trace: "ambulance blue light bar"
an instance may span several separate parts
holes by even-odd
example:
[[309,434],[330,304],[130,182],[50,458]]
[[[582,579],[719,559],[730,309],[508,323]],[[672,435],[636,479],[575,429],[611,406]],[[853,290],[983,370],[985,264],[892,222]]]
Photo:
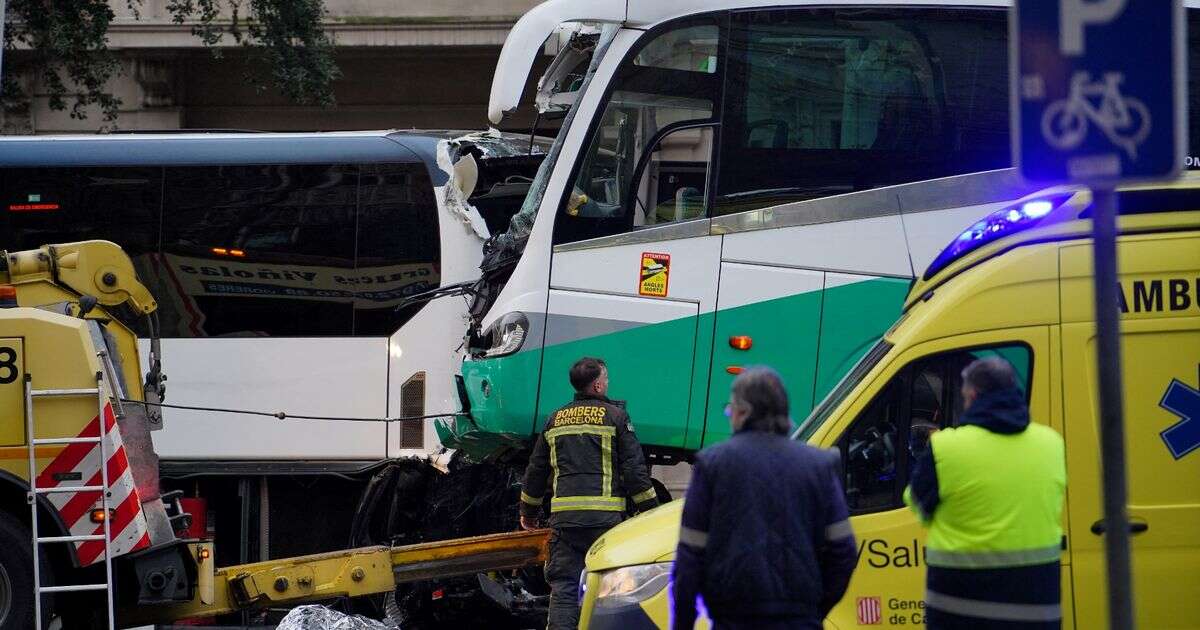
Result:
[[928,280],[963,256],[985,245],[1020,231],[1031,228],[1068,199],[1069,195],[1030,200],[992,213],[967,228],[940,253],[928,267],[923,277]]

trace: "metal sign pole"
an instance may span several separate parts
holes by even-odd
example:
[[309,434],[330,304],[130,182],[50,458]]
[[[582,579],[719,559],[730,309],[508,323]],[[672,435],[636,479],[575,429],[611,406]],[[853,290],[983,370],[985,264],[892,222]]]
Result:
[[1127,513],[1127,488],[1120,338],[1116,240],[1117,198],[1111,187],[1093,189],[1094,265],[1094,281],[1097,335],[1098,388],[1106,561],[1109,598],[1109,628],[1113,630],[1130,630],[1134,627],[1130,553],[1130,536]]
[[1097,388],[1103,516],[1090,530],[1104,537],[1109,629],[1130,630],[1134,627],[1133,593],[1127,475],[1120,337],[1121,297],[1117,271],[1117,187],[1140,182],[1168,181],[1179,177],[1187,146],[1186,18],[1183,0],[1013,0],[1010,46],[1013,159],[1026,179],[1047,184],[1081,184],[1093,187],[1092,205]]

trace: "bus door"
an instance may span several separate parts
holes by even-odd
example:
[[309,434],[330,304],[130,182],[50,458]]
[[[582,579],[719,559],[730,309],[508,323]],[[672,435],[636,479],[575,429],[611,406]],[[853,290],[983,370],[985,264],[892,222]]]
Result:
[[[706,331],[710,335],[720,237],[698,237],[555,253],[549,302],[539,411],[546,413],[570,400],[571,393],[566,371],[581,356],[596,356],[608,362],[612,398],[626,401],[639,438],[646,444],[683,446],[692,403],[694,383],[702,384],[707,380],[708,359],[696,350],[711,346],[696,339]],[[703,409],[702,397],[696,414]]]
[[583,356],[596,356],[608,362],[612,398],[625,400],[642,443],[679,448],[685,444],[689,427],[703,420],[720,254],[720,237],[711,235],[708,213],[721,81],[718,59],[723,17],[707,16],[670,24],[646,34],[616,70],[585,150],[577,160],[571,186],[564,196],[555,222],[542,373],[538,407],[540,418],[571,398],[567,373],[571,363]]
[[738,261],[722,261],[720,268],[720,290],[714,330],[713,363],[710,379],[711,398],[702,437],[704,444],[710,444],[728,437],[731,431],[722,411],[734,377],[749,365],[766,365],[778,371],[788,387],[789,400],[793,413],[802,417],[811,406],[812,386],[816,364],[825,273],[821,271],[756,264]]

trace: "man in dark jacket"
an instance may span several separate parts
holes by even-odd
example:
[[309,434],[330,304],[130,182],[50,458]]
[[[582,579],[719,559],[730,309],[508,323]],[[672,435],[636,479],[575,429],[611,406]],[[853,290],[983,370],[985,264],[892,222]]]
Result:
[[608,399],[608,372],[603,360],[585,357],[575,363],[568,374],[576,393],[574,401],[551,414],[537,440],[525,474],[521,499],[521,524],[526,530],[537,527],[545,496],[551,493],[549,526],[553,529],[545,575],[551,587],[548,629],[577,628],[579,614],[578,583],[588,548],[607,530],[622,521],[629,496],[639,512],[658,506],[657,496],[644,461],[641,447],[622,403]]
[[856,546],[839,476],[838,454],[789,440],[788,396],[779,375],[769,368],[751,368],[735,379],[727,413],[734,433],[730,439],[698,453],[686,496],[673,576],[673,629],[691,629],[696,617],[697,595],[701,595],[717,629],[820,629],[824,617],[843,596],[857,561]]

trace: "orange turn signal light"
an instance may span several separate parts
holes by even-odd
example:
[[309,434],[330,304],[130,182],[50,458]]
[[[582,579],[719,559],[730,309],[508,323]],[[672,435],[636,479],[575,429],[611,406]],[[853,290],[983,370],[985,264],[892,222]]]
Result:
[[236,249],[230,249],[229,254],[235,257],[245,257],[245,254],[244,250]]
[[744,368],[740,366],[728,366],[725,371],[730,374],[736,375],[740,374],[744,372]]
[[198,554],[201,561],[205,560],[211,557],[211,552],[209,548],[205,547],[201,547]]
[[751,349],[753,342],[751,336],[742,335],[737,336],[731,336],[729,339],[729,344],[731,348],[738,350],[747,350]]
[[92,523],[98,524],[102,524],[106,520],[107,516],[107,512],[103,509],[93,509],[90,513],[90,519]]
[[226,255],[229,253],[228,249],[219,247],[211,248],[212,253],[220,255]]

